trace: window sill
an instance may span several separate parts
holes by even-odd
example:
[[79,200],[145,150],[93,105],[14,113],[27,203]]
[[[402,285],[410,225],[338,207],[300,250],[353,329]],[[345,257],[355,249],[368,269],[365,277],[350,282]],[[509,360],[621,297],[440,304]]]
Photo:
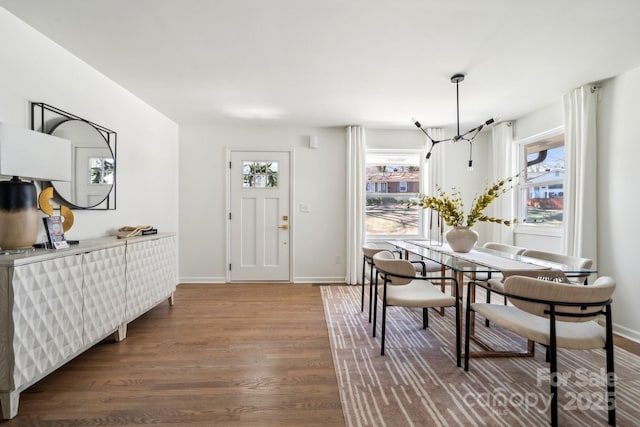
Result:
[[521,224],[516,226],[514,230],[514,234],[520,234],[533,235],[544,236],[561,237],[563,234],[562,226],[530,225]]
[[382,242],[390,240],[424,240],[424,237],[419,235],[388,235],[384,236],[378,235],[373,236],[371,235],[365,235],[365,241],[370,242]]

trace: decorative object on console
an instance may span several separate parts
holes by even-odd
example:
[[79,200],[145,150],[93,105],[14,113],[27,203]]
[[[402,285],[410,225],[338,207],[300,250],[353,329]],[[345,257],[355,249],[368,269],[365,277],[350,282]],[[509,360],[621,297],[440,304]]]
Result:
[[70,142],[61,138],[2,123],[0,123],[0,175],[13,177],[10,181],[0,181],[0,247],[4,250],[20,250],[31,248],[37,238],[38,222],[36,188],[33,182],[27,182],[20,179],[58,181],[70,181]]
[[[38,198],[38,203],[42,212],[50,216],[54,216],[54,207],[52,206],[50,201],[53,197],[53,187],[48,187],[42,190]],[[72,210],[68,207],[66,205],[60,204],[60,216],[64,219],[62,224],[64,232],[66,232],[71,229],[74,223],[74,216]]]
[[[475,197],[470,212],[465,216],[461,192],[455,189],[453,193],[447,194],[438,185],[437,190],[437,196],[419,195],[417,201],[410,202],[408,206],[416,206],[437,211],[446,225],[456,228],[463,228],[450,236],[465,236],[462,238],[451,237],[456,241],[453,245],[449,239],[449,232],[445,233],[445,237],[454,251],[459,252],[469,252],[477,240],[477,233],[469,228],[477,222],[492,222],[509,226],[517,220],[506,220],[485,215],[484,210],[495,200],[513,187],[513,181],[520,175],[517,174],[511,177],[498,181],[491,185],[487,185],[483,193]],[[469,247],[469,241],[473,241]]]
[[142,225],[140,226],[126,226],[122,227],[117,230],[118,231],[117,238],[120,239],[146,235],[157,234],[159,230],[150,225]]
[[116,148],[117,136],[116,132],[75,115],[44,103],[32,102],[32,129],[64,138],[70,140],[72,149],[69,170],[72,179],[67,183],[43,183],[43,187],[50,186],[54,188],[53,199],[61,204],[72,208],[112,210],[116,209]]
[[43,217],[44,226],[48,239],[48,243],[51,248],[56,249],[68,248],[69,246],[68,242],[65,239],[63,227],[62,222],[62,218],[58,216]]
[[469,153],[468,170],[473,170],[472,149],[472,144],[479,133],[483,130],[485,126],[488,126],[496,122],[492,117],[480,125],[460,135],[459,95],[459,83],[463,81],[465,77],[464,74],[457,73],[451,77],[451,82],[456,84],[456,100],[457,122],[457,132],[455,136],[451,138],[442,140],[433,140],[417,119],[413,119],[414,125],[420,129],[426,136],[431,143],[431,146],[426,156],[428,160],[435,145],[442,142],[452,142],[465,141],[469,143]]

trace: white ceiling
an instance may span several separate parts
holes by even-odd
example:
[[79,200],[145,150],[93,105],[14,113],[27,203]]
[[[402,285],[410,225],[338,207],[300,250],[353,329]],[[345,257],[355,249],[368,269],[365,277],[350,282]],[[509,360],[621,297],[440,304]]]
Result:
[[455,88],[449,77],[461,71],[467,77],[460,85],[460,118],[463,126],[476,125],[489,118],[512,119],[559,100],[562,94],[580,85],[605,79],[640,66],[640,0],[627,0],[277,0],[0,0],[0,6],[11,12],[181,125],[204,125],[214,123],[240,123],[315,126],[339,126],[359,123],[371,128],[411,127],[410,117],[417,117],[425,126],[449,126],[455,123]]

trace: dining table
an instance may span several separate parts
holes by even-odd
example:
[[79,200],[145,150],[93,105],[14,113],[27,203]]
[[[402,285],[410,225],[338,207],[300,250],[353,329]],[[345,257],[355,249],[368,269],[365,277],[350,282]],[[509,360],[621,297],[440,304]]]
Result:
[[[484,273],[489,279],[505,270],[541,270],[548,269],[559,270],[570,276],[587,276],[597,273],[598,270],[581,268],[581,266],[564,264],[482,247],[474,247],[468,253],[454,252],[447,243],[434,242],[426,240],[389,240],[385,242],[403,253],[405,259],[409,259],[411,255],[431,260],[452,271],[458,282],[458,286],[462,287],[464,283],[464,275],[471,277],[478,273]],[[458,294],[462,296],[462,288]]]

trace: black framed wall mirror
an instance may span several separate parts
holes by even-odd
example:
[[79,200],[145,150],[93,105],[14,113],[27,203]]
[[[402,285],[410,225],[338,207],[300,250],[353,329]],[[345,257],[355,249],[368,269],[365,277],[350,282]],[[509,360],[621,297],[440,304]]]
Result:
[[116,132],[72,114],[44,103],[32,102],[32,119],[31,126],[32,130],[51,134],[71,141],[71,182],[43,182],[43,189],[50,186],[54,187],[54,200],[71,208],[82,209],[116,210],[116,168],[117,158],[116,154],[117,136]]

